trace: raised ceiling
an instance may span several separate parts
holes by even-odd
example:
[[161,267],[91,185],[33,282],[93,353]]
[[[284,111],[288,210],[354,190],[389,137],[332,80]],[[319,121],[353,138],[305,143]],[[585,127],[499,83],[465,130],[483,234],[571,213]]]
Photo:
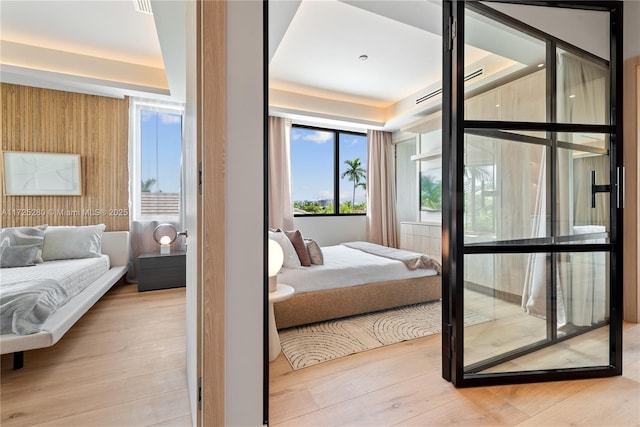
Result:
[[2,54],[0,59],[3,82],[22,84],[110,96],[134,95],[184,101],[185,47],[183,43],[185,39],[185,2],[152,2],[154,15],[135,11],[131,0],[57,1],[28,1],[2,0],[0,21],[1,26],[0,39]]

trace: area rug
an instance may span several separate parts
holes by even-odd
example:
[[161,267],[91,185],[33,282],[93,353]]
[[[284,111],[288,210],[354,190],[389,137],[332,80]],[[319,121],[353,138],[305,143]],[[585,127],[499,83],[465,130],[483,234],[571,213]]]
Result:
[[[398,308],[284,329],[279,332],[282,350],[294,370],[305,368],[316,364],[379,347],[434,334],[441,332],[441,301],[435,301],[399,307]],[[492,319],[467,310],[464,321],[466,326],[487,322]]]

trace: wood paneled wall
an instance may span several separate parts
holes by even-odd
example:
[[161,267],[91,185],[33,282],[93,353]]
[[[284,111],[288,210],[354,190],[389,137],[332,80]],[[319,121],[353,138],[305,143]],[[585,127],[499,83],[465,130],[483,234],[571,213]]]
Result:
[[108,231],[129,230],[128,197],[128,121],[128,99],[118,99],[1,83],[2,113],[2,151],[25,151],[80,154],[81,160],[82,196],[1,196],[1,227],[39,225],[87,225],[105,223]]

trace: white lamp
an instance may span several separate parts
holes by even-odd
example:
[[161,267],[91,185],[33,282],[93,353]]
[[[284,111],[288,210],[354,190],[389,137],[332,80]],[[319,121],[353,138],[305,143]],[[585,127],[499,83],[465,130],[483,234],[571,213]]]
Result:
[[283,264],[284,258],[283,251],[280,244],[273,240],[269,239],[268,254],[268,265],[269,287],[269,292],[273,292],[276,291],[277,285],[277,275],[279,271]]
[[170,253],[170,246],[176,239],[179,233],[178,233],[173,225],[168,223],[164,223],[159,225],[154,229],[153,233],[153,237],[156,243],[160,244],[160,254],[165,255]]

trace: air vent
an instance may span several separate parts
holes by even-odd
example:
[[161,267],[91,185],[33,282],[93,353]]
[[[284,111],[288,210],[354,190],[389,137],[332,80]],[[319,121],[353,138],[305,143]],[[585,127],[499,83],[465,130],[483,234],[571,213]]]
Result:
[[143,13],[152,14],[152,12],[150,0],[132,0],[134,5],[134,9],[139,12]]
[[[442,93],[442,88],[433,91],[415,100],[417,104],[421,103],[438,95]],[[464,77],[464,82],[467,82],[475,78],[480,76],[484,73],[484,69],[481,68],[471,73],[470,73]]]

